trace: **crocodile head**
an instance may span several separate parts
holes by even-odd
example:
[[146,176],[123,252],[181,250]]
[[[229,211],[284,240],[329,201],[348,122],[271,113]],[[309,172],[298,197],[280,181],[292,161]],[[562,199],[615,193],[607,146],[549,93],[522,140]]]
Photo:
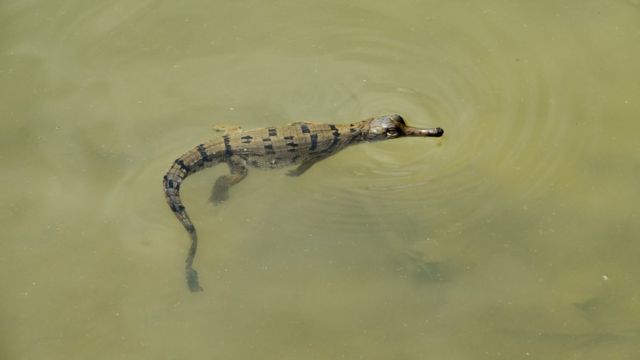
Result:
[[405,136],[420,137],[439,137],[443,135],[444,131],[440,128],[424,128],[424,129],[408,126],[400,115],[394,114],[390,115],[387,115],[375,117],[367,121],[368,123],[368,130],[364,137],[366,141],[377,141],[397,138]]

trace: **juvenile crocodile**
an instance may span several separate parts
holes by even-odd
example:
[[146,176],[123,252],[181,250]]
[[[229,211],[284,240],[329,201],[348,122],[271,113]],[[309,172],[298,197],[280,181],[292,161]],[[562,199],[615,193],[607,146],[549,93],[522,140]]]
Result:
[[197,272],[192,268],[197,246],[196,229],[192,223],[179,196],[180,185],[186,177],[202,169],[221,163],[227,163],[230,169],[230,174],[219,177],[214,184],[211,199],[215,203],[227,200],[229,187],[238,183],[247,176],[248,166],[267,169],[279,168],[292,165],[299,165],[287,173],[290,176],[299,176],[309,169],[313,164],[334,154],[346,147],[357,143],[392,139],[405,136],[422,137],[440,137],[445,132],[440,128],[431,128],[423,129],[407,126],[401,115],[390,115],[375,117],[345,125],[340,125],[303,122],[294,123],[287,126],[264,128],[226,133],[219,138],[199,145],[175,160],[163,179],[165,196],[170,208],[190,235],[191,245],[185,262],[187,284],[192,292],[203,290],[199,285]]

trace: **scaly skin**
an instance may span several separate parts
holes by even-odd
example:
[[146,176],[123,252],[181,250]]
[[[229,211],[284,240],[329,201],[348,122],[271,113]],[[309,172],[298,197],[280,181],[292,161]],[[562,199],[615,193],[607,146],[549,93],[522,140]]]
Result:
[[445,132],[440,128],[421,129],[407,126],[400,115],[385,115],[345,125],[339,125],[303,122],[291,124],[283,127],[256,129],[226,133],[221,137],[199,145],[175,160],[163,179],[165,196],[171,209],[190,235],[191,243],[185,265],[187,284],[192,292],[201,291],[197,272],[192,268],[197,248],[197,233],[179,196],[180,185],[186,177],[202,169],[224,162],[229,165],[230,174],[221,176],[215,182],[211,198],[215,204],[227,199],[229,187],[236,184],[246,177],[249,166],[259,168],[272,169],[295,165],[299,165],[286,174],[293,176],[299,176],[309,169],[313,164],[334,154],[348,146],[363,142],[393,139],[406,136],[421,137],[440,137]]

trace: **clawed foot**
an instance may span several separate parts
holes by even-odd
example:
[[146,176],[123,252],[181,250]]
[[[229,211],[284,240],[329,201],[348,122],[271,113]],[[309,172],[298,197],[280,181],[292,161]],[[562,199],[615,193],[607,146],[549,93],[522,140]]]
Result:
[[220,190],[220,191],[214,189],[209,199],[209,201],[215,205],[218,205],[225,201],[229,199],[228,189],[225,191]]
[[209,201],[215,205],[219,204],[225,201],[229,198],[229,187],[224,177],[220,177],[213,186],[211,194]]

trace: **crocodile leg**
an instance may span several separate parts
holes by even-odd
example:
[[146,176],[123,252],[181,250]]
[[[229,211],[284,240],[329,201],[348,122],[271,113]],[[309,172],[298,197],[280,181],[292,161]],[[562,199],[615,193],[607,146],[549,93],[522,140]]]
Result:
[[221,176],[217,179],[213,187],[211,196],[209,200],[215,204],[218,204],[228,199],[228,195],[229,187],[238,183],[248,175],[248,169],[246,166],[246,161],[239,156],[229,156],[227,162],[230,169],[230,174]]
[[305,172],[313,165],[319,161],[323,160],[331,155],[331,153],[327,153],[327,154],[316,155],[305,160],[298,166],[294,169],[288,171],[286,175],[294,177],[302,175]]

